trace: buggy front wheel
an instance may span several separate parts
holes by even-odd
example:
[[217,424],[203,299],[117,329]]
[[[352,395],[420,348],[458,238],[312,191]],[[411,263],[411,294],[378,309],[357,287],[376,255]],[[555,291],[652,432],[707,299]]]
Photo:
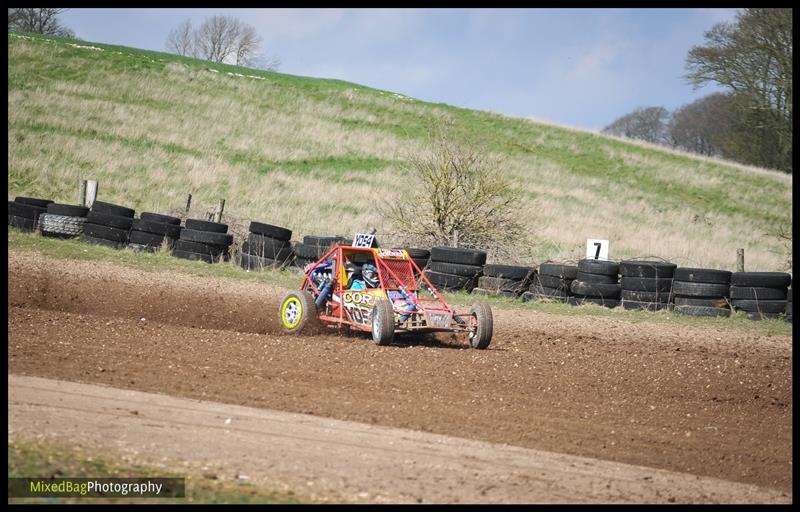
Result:
[[310,324],[316,321],[317,315],[316,307],[313,298],[309,292],[304,290],[291,292],[282,299],[279,308],[279,318],[283,332],[290,333],[297,333]]
[[471,347],[478,349],[486,349],[489,345],[491,341],[493,333],[493,318],[491,309],[487,304],[477,303],[472,306],[469,316],[470,326],[468,337]]

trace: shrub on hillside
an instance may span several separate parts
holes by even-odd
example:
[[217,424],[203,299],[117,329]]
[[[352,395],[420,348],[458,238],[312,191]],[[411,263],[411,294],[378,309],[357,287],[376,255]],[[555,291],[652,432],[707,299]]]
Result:
[[519,215],[521,199],[519,187],[515,187],[502,171],[503,160],[452,139],[441,128],[432,130],[428,146],[423,150],[409,155],[406,160],[407,174],[394,199],[379,207],[382,214],[393,222],[397,231],[403,233],[408,243],[421,247],[428,247],[440,245],[490,249],[497,255],[507,255],[517,252],[527,235]]

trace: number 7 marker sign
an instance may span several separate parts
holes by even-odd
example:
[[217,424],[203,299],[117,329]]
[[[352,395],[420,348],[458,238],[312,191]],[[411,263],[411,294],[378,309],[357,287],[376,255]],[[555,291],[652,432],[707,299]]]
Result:
[[609,246],[609,240],[587,239],[586,254],[586,259],[604,260],[608,260]]

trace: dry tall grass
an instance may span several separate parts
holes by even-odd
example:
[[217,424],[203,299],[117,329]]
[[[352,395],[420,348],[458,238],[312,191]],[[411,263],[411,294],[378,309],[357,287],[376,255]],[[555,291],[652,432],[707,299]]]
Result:
[[[250,79],[175,62],[153,67],[122,66],[104,60],[100,51],[9,36],[8,147],[9,196],[34,195],[74,203],[78,178],[100,180],[100,198],[146,211],[180,211],[189,192],[199,212],[224,197],[229,218],[258,220],[294,229],[296,240],[307,234],[350,234],[376,227],[382,244],[403,241],[403,234],[378,214],[374,205],[393,200],[401,188],[412,186],[401,168],[405,155],[424,149],[424,120],[445,117],[476,143],[504,158],[504,171],[526,199],[518,214],[537,243],[520,249],[518,262],[538,263],[547,259],[576,259],[583,255],[586,237],[610,239],[612,258],[659,256],[683,265],[734,268],[736,249],[744,246],[748,270],[779,270],[786,259],[779,239],[765,235],[778,222],[791,226],[791,176],[692,156],[562,127],[507,118],[489,113],[471,113],[356,87],[319,85],[312,79]],[[595,174],[587,170],[586,160],[590,147],[605,167]],[[500,150],[510,140],[521,140],[528,150]],[[696,190],[709,198],[691,196]]]

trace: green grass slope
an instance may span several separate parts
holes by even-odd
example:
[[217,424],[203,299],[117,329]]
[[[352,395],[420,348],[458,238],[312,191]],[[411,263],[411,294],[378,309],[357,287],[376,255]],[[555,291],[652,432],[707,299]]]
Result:
[[117,46],[8,33],[8,196],[27,195],[75,203],[78,179],[99,179],[99,199],[134,207],[138,211],[174,212],[184,206],[186,194],[192,192],[195,208],[212,207],[219,198],[226,198],[226,219],[252,219],[290,227],[298,239],[304,234],[350,234],[375,226],[384,240],[402,243],[404,236],[374,210],[377,203],[393,200],[409,183],[404,163],[409,154],[424,149],[428,128],[434,120],[448,120],[457,139],[505,159],[504,172],[526,197],[519,213],[532,235],[533,244],[520,248],[520,258],[536,264],[547,259],[573,259],[583,255],[586,238],[609,238],[612,258],[658,256],[682,265],[733,268],[737,248],[744,247],[748,270],[779,270],[785,266],[786,250],[769,232],[792,223],[791,177],[780,173],[711,160],[534,121],[426,102],[346,82],[286,75]]

